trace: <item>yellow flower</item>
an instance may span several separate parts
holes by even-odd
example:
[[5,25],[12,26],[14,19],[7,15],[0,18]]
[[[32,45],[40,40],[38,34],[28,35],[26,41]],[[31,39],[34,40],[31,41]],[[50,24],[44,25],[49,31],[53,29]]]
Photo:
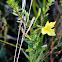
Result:
[[57,21],[53,22],[50,22],[50,24],[48,20],[46,24],[44,28],[43,26],[41,33],[42,31],[43,36],[44,34],[48,34],[50,36],[56,36],[55,32],[55,28],[53,28],[56,22]]

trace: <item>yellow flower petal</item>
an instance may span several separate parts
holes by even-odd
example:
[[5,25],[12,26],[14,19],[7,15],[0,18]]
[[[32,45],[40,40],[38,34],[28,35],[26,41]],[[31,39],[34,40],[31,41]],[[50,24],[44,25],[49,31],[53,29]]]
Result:
[[49,25],[49,21],[47,21],[45,25],[45,27]]
[[57,21],[53,22],[50,22],[50,28],[53,28],[56,22]]
[[48,23],[50,22],[48,21],[47,21],[45,27],[52,28],[53,28],[56,22],[57,21],[53,22]]
[[50,29],[50,31],[47,31],[47,34],[50,36],[56,36],[55,31],[54,33],[53,29]]
[[43,33],[41,34],[46,34],[46,31],[43,27],[41,32]]

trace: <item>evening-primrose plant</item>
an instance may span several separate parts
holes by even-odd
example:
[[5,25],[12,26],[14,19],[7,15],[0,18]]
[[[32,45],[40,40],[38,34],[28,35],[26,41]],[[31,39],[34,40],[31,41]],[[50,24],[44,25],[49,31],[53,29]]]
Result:
[[[49,10],[49,6],[51,6],[52,5],[52,3],[54,0],[48,0],[47,5],[45,6],[45,2],[43,6],[43,13],[41,13],[42,11],[41,11],[41,8],[39,8],[39,11],[36,18],[35,17],[32,18],[32,20],[29,20],[29,15],[27,11],[21,8],[19,9],[18,3],[17,2],[15,2],[15,0],[7,0],[7,3],[10,7],[13,8],[13,13],[15,16],[18,16],[18,21],[16,22],[23,23],[27,27],[25,32],[23,31],[24,28],[21,26],[21,28],[20,28],[23,34],[24,34],[24,41],[28,44],[28,49],[25,50],[25,52],[23,51],[25,55],[28,58],[29,62],[40,62],[41,60],[44,57],[44,53],[43,52],[44,50],[46,50],[47,47],[47,43],[46,46],[45,45],[44,46],[42,41],[43,41],[43,37],[45,34],[48,34],[49,36],[56,36],[56,34],[55,34],[55,29],[53,28],[56,22],[56,21],[55,22],[51,22],[49,23],[49,21],[46,22],[45,27],[42,26],[41,28],[41,25],[36,24],[37,22],[36,21],[38,21],[37,19],[38,19],[39,16],[40,16],[40,14],[41,14],[41,21],[43,17],[46,17],[48,15],[48,13],[46,13]],[[33,28],[40,27],[40,31],[39,28],[36,29],[37,31],[34,30]],[[24,15],[26,16],[26,20],[24,19],[24,17],[22,17]],[[25,52],[29,52],[29,55],[27,55]],[[29,30],[30,31],[30,35],[28,35]],[[34,27],[34,25],[36,26]],[[42,15],[42,14],[44,14]],[[27,28],[29,28],[27,29]],[[25,38],[25,37],[27,37]],[[48,6],[48,7],[47,6]],[[33,26],[32,25],[33,25]],[[38,30],[37,30],[38,29]],[[41,34],[42,33],[42,34]]]

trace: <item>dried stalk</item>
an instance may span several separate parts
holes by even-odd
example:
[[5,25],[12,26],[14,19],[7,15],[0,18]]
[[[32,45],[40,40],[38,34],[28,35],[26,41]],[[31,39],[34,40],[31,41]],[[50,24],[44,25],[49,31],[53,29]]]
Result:
[[14,62],[15,62],[16,55],[18,43],[20,32],[20,28],[22,24],[20,22],[18,33],[17,41],[16,46],[14,58]]
[[[25,35],[23,32],[21,43],[18,55],[17,60],[17,62],[18,62],[19,57],[22,45],[23,42],[25,37]],[[30,12],[33,0],[31,0],[31,6],[30,4],[29,15],[30,13]],[[26,28],[26,25],[28,24],[24,24],[24,30],[22,32],[24,31],[25,33]],[[29,30],[28,30],[26,33],[27,34]],[[30,29],[32,27],[28,28]],[[23,5],[23,4],[22,3],[22,5]]]
[[[21,49],[22,44],[24,39],[24,35],[23,33],[21,43],[18,54],[17,61],[15,62],[18,62],[19,57]],[[22,3],[22,10],[24,8],[25,9],[26,4],[26,0],[23,0]],[[26,26],[24,23],[24,31],[25,33]],[[21,27],[20,25],[19,30]],[[23,20],[23,19],[22,18],[22,20]]]

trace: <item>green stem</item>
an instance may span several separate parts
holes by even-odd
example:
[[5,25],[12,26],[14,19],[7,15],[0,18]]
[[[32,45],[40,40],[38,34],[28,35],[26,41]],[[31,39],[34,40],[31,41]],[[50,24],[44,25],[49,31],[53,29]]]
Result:
[[[0,41],[12,46],[16,47],[16,46],[17,45],[12,44],[2,40],[0,40]],[[21,47],[17,47],[18,48],[19,48]]]
[[33,8],[33,9],[35,17],[37,16],[36,5],[35,7],[36,2],[37,1],[33,0],[33,6],[32,4]]
[[46,8],[45,5],[46,7],[46,0],[43,0],[43,7]]

